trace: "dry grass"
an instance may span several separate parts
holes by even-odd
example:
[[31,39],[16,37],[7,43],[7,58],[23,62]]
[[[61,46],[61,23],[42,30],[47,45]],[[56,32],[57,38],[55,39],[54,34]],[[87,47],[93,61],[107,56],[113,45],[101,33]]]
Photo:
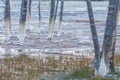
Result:
[[0,80],[19,80],[17,79],[22,80],[32,80],[40,77],[44,75],[44,73],[50,74],[55,72],[68,71],[74,69],[81,69],[85,66],[89,66],[93,64],[93,59],[89,59],[83,56],[82,57],[80,56],[70,56],[60,55],[58,58],[52,57],[49,56],[41,59],[29,57],[29,56],[22,54],[18,56],[11,57],[11,55],[6,55],[4,59],[0,59]]
[[120,54],[116,54],[115,57],[115,58],[114,62],[116,66],[120,66]]
[[[44,75],[44,73],[51,74],[55,72],[61,72],[75,70],[80,70],[78,71],[73,73],[78,74],[74,76],[81,77],[82,75],[82,77],[86,77],[87,76],[84,76],[88,73],[88,74],[89,77],[89,73],[89,72],[88,72],[86,71],[84,72],[87,72],[87,73],[83,74],[84,71],[81,71],[84,70],[85,66],[89,66],[93,65],[93,59],[87,58],[83,56],[79,56],[67,55],[68,56],[64,55],[61,55],[58,57],[57,58],[52,56],[53,57],[49,56],[42,58],[35,58],[28,56],[24,54],[22,54],[18,56],[11,57],[11,55],[5,55],[5,58],[0,59],[0,80],[19,80],[17,79],[22,80],[31,80],[35,79],[36,80]],[[118,66],[120,65],[120,55],[118,54],[116,55],[115,56],[115,65]],[[101,80],[101,78],[92,77],[93,80]],[[90,72],[91,73],[95,72],[92,69],[92,72]],[[102,79],[105,80],[111,80],[109,79]],[[71,75],[73,76],[75,75]]]

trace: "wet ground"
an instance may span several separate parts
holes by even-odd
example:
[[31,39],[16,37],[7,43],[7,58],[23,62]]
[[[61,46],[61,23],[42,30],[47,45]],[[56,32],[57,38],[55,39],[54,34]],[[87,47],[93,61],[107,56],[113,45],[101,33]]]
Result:
[[[87,4],[83,1],[65,1],[64,12],[62,27],[62,32],[61,36],[57,36],[58,25],[59,15],[59,10],[58,12],[57,19],[54,30],[54,36],[52,40],[50,40],[47,38],[48,32],[48,28],[50,3],[49,1],[42,1],[41,4],[42,23],[41,30],[39,33],[38,20],[38,11],[37,9],[38,3],[37,1],[33,1],[32,8],[32,12],[30,24],[29,26],[26,22],[26,27],[29,27],[29,30],[26,30],[26,35],[25,40],[22,44],[17,40],[16,39],[16,35],[18,30],[19,24],[20,5],[20,3],[21,2],[17,1],[12,2],[12,0],[11,1],[12,27],[11,29],[13,34],[13,36],[10,41],[5,41],[5,34],[4,21],[1,21],[0,24],[0,40],[1,50],[12,49],[13,54],[14,53],[20,49],[24,49],[24,51],[28,53],[28,51],[32,53],[48,52],[57,53],[78,53],[76,54],[83,53],[93,53],[93,45],[90,27],[89,24],[89,20],[86,5]],[[102,46],[103,39],[104,35],[104,30],[106,25],[107,12],[108,2],[93,2],[93,8],[96,25],[98,34],[99,41],[101,46]],[[117,34],[117,49],[116,47],[117,52],[119,52],[120,46],[119,42],[120,40],[120,34],[119,30],[120,28],[118,25]],[[2,18],[3,14],[3,8],[1,8],[0,11],[0,15]],[[5,51],[1,51],[1,54],[5,53]]]

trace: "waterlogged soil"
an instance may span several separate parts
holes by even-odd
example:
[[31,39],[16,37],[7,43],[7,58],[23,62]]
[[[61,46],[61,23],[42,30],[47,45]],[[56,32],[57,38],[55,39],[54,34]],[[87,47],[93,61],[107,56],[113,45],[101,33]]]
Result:
[[[79,53],[93,53],[94,49],[93,51],[94,46],[93,45],[91,32],[89,22],[88,14],[86,4],[84,1],[65,1],[63,20],[62,27],[62,31],[60,36],[57,36],[58,27],[59,13],[60,8],[59,10],[58,8],[58,13],[57,18],[54,29],[54,36],[51,40],[47,38],[48,34],[48,27],[49,17],[50,1],[42,1],[41,4],[41,8],[42,24],[41,28],[39,28],[38,24],[38,11],[37,7],[38,3],[37,1],[33,1],[32,6],[32,13],[30,23],[26,22],[26,28],[25,38],[24,42],[21,43],[17,37],[19,24],[20,8],[20,1],[14,1],[14,2],[11,0],[11,14],[12,26],[11,24],[12,35],[10,39],[11,40],[6,41],[5,38],[6,38],[5,33],[4,21],[2,20],[0,23],[0,40],[1,50],[6,50],[0,52],[3,53],[7,50],[5,49],[14,49],[10,51],[16,52],[14,51],[17,49],[28,49],[31,53],[30,49],[34,49],[45,50],[42,52],[49,52],[60,53],[66,51],[75,51]],[[102,47],[103,40],[105,27],[106,25],[107,12],[108,2],[104,1],[105,2],[92,2],[96,26],[98,34],[100,45]],[[120,46],[118,43],[120,40],[120,31],[119,33],[120,26],[118,26],[117,32],[117,47],[116,51],[118,51],[120,50]],[[2,7],[0,10],[0,15],[2,18],[4,10]],[[4,6],[4,4],[2,3],[0,4]]]

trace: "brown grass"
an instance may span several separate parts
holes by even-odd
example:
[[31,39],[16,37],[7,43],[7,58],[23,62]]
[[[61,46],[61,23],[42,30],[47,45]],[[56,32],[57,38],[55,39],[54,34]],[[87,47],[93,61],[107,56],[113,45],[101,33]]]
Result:
[[114,62],[116,66],[120,66],[120,54],[116,54],[115,57],[115,58]]
[[40,77],[44,75],[45,72],[49,74],[56,72],[72,70],[73,69],[80,69],[84,67],[85,66],[89,66],[93,64],[93,59],[89,59],[85,57],[77,56],[70,56],[66,55],[68,56],[61,55],[57,58],[53,57],[49,57],[49,56],[44,58],[44,61],[43,59],[33,58],[23,54],[22,54],[18,56],[11,57],[11,55],[6,55],[4,59],[0,59],[0,71],[1,77],[0,75],[0,80],[10,80],[8,79],[15,80],[17,79],[22,80],[32,80]]

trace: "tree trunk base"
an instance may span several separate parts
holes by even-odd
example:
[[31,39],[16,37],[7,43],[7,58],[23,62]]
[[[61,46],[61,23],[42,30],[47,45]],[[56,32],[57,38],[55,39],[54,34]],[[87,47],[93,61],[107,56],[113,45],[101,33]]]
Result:
[[109,73],[109,70],[105,62],[104,58],[101,58],[99,70],[98,72],[99,76],[104,77]]

